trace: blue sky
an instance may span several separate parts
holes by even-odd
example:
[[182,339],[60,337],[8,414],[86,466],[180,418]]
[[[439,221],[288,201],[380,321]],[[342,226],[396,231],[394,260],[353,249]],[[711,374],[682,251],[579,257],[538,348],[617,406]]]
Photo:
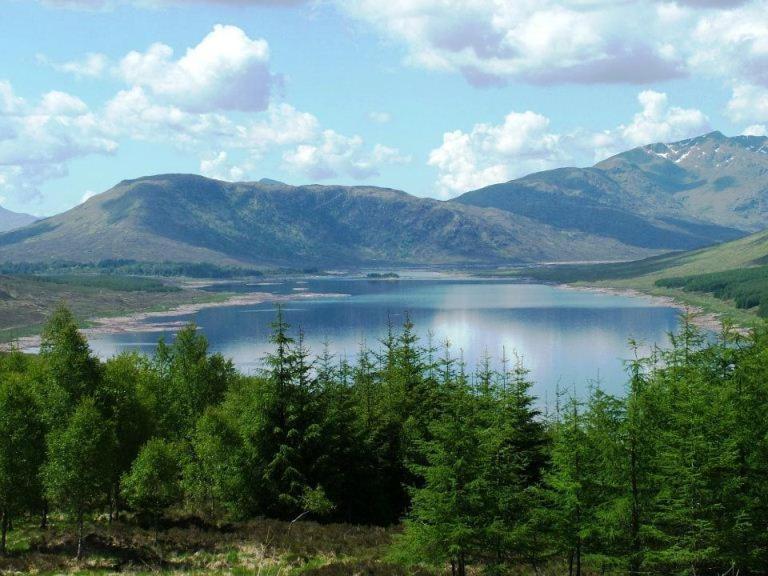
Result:
[[327,0],[323,1],[205,0],[3,0],[0,7],[0,203],[10,209],[48,215],[65,210],[124,179],[155,173],[192,172],[229,180],[279,179],[291,183],[379,184],[444,199],[481,186],[561,165],[587,165],[618,151],[656,141],[673,141],[717,129],[727,134],[765,134],[768,117],[768,3],[763,0],[688,0],[676,2],[645,0]]

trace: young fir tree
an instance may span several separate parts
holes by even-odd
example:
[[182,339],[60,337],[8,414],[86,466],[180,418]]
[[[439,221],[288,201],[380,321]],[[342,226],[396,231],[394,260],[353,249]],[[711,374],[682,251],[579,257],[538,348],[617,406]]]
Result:
[[98,411],[93,400],[85,397],[79,403],[65,425],[49,434],[48,443],[48,458],[43,470],[44,483],[49,499],[74,516],[77,526],[77,559],[82,558],[85,515],[98,509],[104,502],[112,476],[116,443],[115,433],[111,423]]
[[585,418],[581,402],[574,398],[570,398],[562,409],[558,411],[557,419],[552,426],[552,436],[551,467],[546,476],[548,507],[541,512],[550,528],[556,549],[567,559],[569,576],[581,576],[585,535],[590,505],[585,488],[588,479],[587,468],[588,450]]
[[299,340],[295,341],[288,334],[289,326],[284,318],[282,310],[278,309],[271,340],[275,346],[275,351],[266,357],[268,393],[259,441],[259,451],[264,481],[271,495],[265,504],[269,513],[283,518],[292,519],[306,511],[306,495],[318,488],[317,464],[323,462],[325,449],[321,432],[322,412],[308,349],[304,346],[303,333],[299,331]]
[[530,563],[536,568],[539,562],[540,546],[537,527],[532,514],[547,461],[547,442],[546,431],[530,390],[532,385],[521,359],[517,358],[512,371],[489,379],[488,360],[481,364],[478,395],[483,403],[482,421],[484,428],[482,443],[486,458],[485,481],[493,498],[488,524],[489,545],[498,563]]
[[468,383],[461,373],[453,370],[449,361],[443,363],[440,399],[441,417],[429,423],[429,439],[419,441],[424,463],[412,463],[413,471],[422,480],[422,485],[412,489],[412,508],[405,523],[405,530],[398,547],[405,558],[415,563],[426,561],[440,566],[450,563],[455,576],[465,576],[470,563],[482,554],[486,528],[483,514],[490,491],[483,474],[484,464],[481,436],[482,427],[479,418],[476,399]]
[[21,379],[17,376],[4,375],[0,381],[0,520],[1,527],[0,542],[0,555],[6,555],[6,539],[9,526],[12,520],[25,512],[30,511],[40,498],[39,472],[44,459],[44,426],[39,413],[39,407]]

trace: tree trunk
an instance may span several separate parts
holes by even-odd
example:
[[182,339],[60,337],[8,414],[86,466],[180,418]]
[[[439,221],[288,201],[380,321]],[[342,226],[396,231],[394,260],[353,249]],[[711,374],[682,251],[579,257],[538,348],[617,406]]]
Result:
[[77,525],[78,533],[77,554],[76,559],[81,561],[82,557],[83,547],[83,534],[84,530],[83,525],[84,524],[83,517],[83,511],[78,512]]
[[451,559],[451,572],[452,576],[456,576],[456,563],[455,559]]
[[6,555],[6,546],[8,527],[8,514],[5,510],[2,515],[2,526],[0,540],[0,553],[4,558]]
[[47,501],[44,501],[41,513],[41,518],[40,529],[43,530],[47,529],[48,525],[48,505]]
[[466,576],[466,570],[465,557],[463,552],[462,551],[459,555],[458,566],[458,575],[456,576]]
[[574,551],[572,548],[569,555],[568,570],[568,574],[569,576],[573,576],[574,553]]
[[580,536],[577,541],[576,556],[575,560],[576,564],[575,569],[575,576],[581,576],[581,550],[582,544]]

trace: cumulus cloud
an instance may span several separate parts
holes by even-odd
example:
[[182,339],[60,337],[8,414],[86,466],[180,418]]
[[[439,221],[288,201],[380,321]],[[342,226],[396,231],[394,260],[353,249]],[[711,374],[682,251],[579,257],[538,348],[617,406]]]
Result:
[[768,88],[746,83],[744,84],[738,84],[733,88],[731,97],[727,105],[727,113],[731,120],[735,122],[768,122]]
[[97,115],[79,98],[61,91],[52,91],[43,95],[37,103],[31,103],[15,95],[11,84],[2,80],[0,84],[0,174],[2,178],[2,191],[26,200],[36,197],[39,193],[39,187],[46,181],[66,174],[66,163],[74,158],[97,154],[113,154],[117,148],[117,143],[100,123]]
[[[685,75],[684,59],[664,46],[665,30],[657,17],[655,2],[592,0],[431,0],[381,2],[377,0],[337,0],[345,13],[368,24],[375,30],[405,45],[407,63],[427,68],[461,73],[470,82],[477,85],[497,84],[511,80],[521,80],[537,83],[590,82],[620,82],[639,83]],[[642,27],[636,25],[637,20],[645,23]]]
[[476,124],[469,133],[459,130],[444,133],[441,145],[430,152],[428,163],[439,171],[435,189],[440,197],[449,198],[466,191],[538,171],[573,163],[594,161],[630,148],[659,141],[674,141],[701,134],[709,128],[707,117],[698,110],[670,106],[666,94],[652,91],[643,91],[637,96],[641,109],[629,123],[601,132],[578,130],[568,133],[554,133],[547,117],[531,111],[509,113],[500,124]]
[[216,179],[234,182],[244,180],[245,176],[255,168],[250,162],[242,165],[237,165],[230,162],[227,152],[221,151],[214,155],[203,158],[200,163],[200,173],[205,176]]
[[504,181],[523,174],[552,167],[563,161],[567,157],[560,145],[561,136],[551,132],[549,118],[530,111],[521,113],[513,112],[508,114],[500,125],[476,124],[469,133],[458,130],[443,134],[443,144],[430,152],[428,164],[437,168],[439,172],[437,190],[441,197],[447,198],[470,189]]
[[174,50],[164,43],[155,43],[145,52],[134,51],[125,56],[119,64],[120,75],[130,85],[148,89],[157,97],[189,111],[202,112],[217,110],[257,111],[266,109],[272,92],[279,79],[269,71],[269,48],[266,40],[249,38],[242,29],[235,26],[218,25],[196,46],[188,49],[182,58],[174,59]]
[[631,123],[619,126],[618,129],[601,134],[597,139],[604,146],[595,148],[597,158],[620,152],[629,148],[657,142],[671,142],[702,134],[710,129],[709,120],[699,109],[683,108],[669,105],[667,94],[646,89],[638,95],[638,101],[641,106],[641,111],[635,114]]
[[621,0],[423,0],[335,0],[345,14],[368,25],[372,30],[404,47],[406,63],[423,68],[460,73],[473,85],[492,85],[515,81],[543,84],[572,83],[645,83],[696,74],[706,74],[751,81],[760,84],[768,84],[768,2],[764,0]]
[[410,157],[403,155],[396,149],[377,144],[371,151],[365,148],[363,139],[358,136],[345,136],[327,128],[323,132],[318,142],[300,145],[284,153],[283,160],[287,169],[296,171],[316,180],[322,180],[342,176],[349,176],[355,179],[364,179],[378,174],[381,167],[387,165],[410,163]]
[[768,128],[764,125],[756,124],[746,127],[742,133],[742,135],[749,136],[758,136],[763,137],[768,136]]

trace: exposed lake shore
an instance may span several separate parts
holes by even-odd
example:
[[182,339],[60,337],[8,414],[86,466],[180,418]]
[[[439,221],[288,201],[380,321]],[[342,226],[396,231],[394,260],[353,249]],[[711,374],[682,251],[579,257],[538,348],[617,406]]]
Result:
[[[86,337],[98,335],[138,332],[164,332],[178,329],[189,323],[189,320],[170,319],[193,314],[202,310],[211,308],[262,304],[271,302],[278,303],[309,299],[346,297],[347,294],[303,292],[285,295],[262,292],[249,293],[232,295],[223,299],[211,301],[180,304],[161,311],[142,311],[119,315],[93,318],[88,320],[89,326],[81,330]],[[40,347],[41,338],[39,334],[19,338],[12,342],[0,344],[0,352],[15,349],[23,351],[33,351]]]

